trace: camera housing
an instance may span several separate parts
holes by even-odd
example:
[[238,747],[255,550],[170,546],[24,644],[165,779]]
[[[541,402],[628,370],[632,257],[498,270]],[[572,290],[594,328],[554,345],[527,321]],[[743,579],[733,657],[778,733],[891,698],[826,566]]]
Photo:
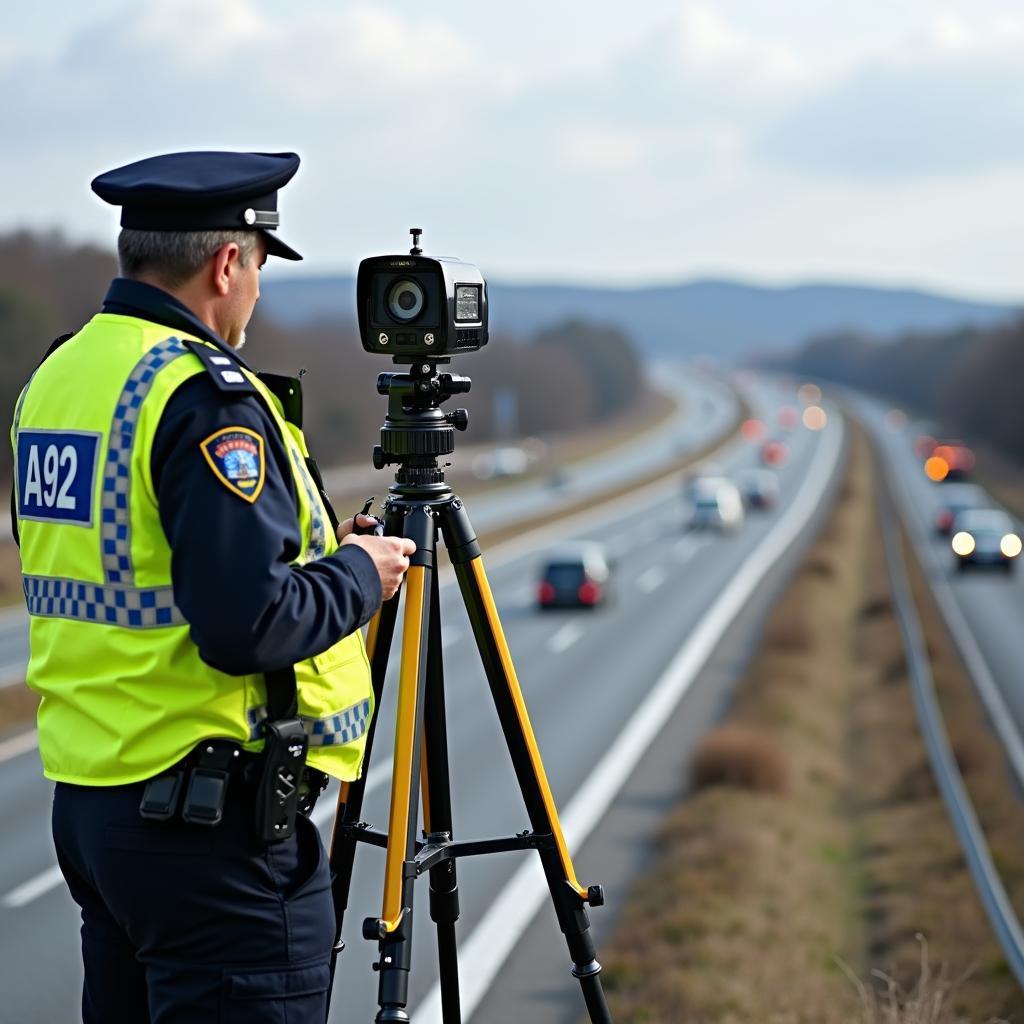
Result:
[[411,254],[374,256],[360,261],[357,278],[357,311],[362,345],[366,351],[392,357],[396,363],[415,363],[423,360],[446,361],[453,355],[477,350],[488,342],[487,288],[483,276],[475,266],[453,258],[424,257],[415,245]]

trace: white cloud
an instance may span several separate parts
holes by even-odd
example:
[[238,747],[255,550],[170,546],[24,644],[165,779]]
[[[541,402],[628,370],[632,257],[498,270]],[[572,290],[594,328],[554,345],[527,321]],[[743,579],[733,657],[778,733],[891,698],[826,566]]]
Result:
[[816,0],[711,0],[660,0],[614,16],[582,2],[546,12],[543,0],[499,14],[456,0],[412,7],[396,0],[337,2],[258,0],[126,0],[119,16],[98,18],[72,36],[0,44],[0,133],[16,159],[4,162],[5,193],[16,198],[0,216],[3,223],[71,224],[73,232],[111,239],[117,213],[89,195],[87,182],[98,171],[151,153],[186,148],[297,149],[304,166],[283,200],[284,235],[317,264],[350,268],[357,257],[404,240],[406,226],[424,220],[430,247],[462,253],[506,274],[672,276],[701,268],[869,273],[873,257],[881,273],[990,282],[998,278],[999,260],[1015,248],[997,234],[1024,235],[1015,218],[1024,157],[1024,17],[1002,0],[909,0],[898,8],[877,0],[828,14]]
[[909,36],[830,85],[790,107],[766,133],[759,152],[807,172],[853,178],[900,179],[961,176],[980,169],[1024,164],[1024,63],[1019,59],[1024,45],[1024,19],[1009,17],[968,20],[954,13],[938,13],[918,33]]
[[561,158],[566,169],[571,171],[604,172],[618,172],[634,169],[642,163],[648,150],[647,142],[637,133],[622,128],[591,124],[570,126],[561,140]]
[[450,105],[466,99],[458,86],[471,80],[480,69],[472,53],[451,29],[424,16],[409,18],[365,3],[269,18],[249,0],[150,0],[77,34],[58,58],[23,59],[0,80],[5,95],[18,94],[20,102],[0,107],[0,126],[9,133],[33,135],[42,120],[54,133],[95,133],[99,117],[108,131],[137,137],[141,143],[190,126],[197,134],[261,132],[282,127],[330,126],[322,118],[354,113],[361,120],[390,106],[414,128],[423,113],[437,114],[442,94]]
[[676,21],[668,35],[677,48],[680,72],[714,78],[738,88],[788,86],[806,79],[807,69],[797,53],[783,42],[743,32],[729,23],[710,5],[686,1],[681,3]]

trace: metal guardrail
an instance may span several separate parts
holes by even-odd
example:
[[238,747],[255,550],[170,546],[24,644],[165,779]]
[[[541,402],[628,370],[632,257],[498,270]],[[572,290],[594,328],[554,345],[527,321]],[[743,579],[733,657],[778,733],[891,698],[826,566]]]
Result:
[[[975,813],[965,783],[956,763],[937,699],[924,637],[911,592],[893,498],[893,481],[887,465],[883,473],[885,485],[879,489],[879,512],[892,599],[901,630],[917,713],[936,781],[944,799],[980,898],[1008,962],[1020,986],[1024,989],[1024,931],[997,871],[984,833]],[[876,450],[876,457],[880,463],[885,457]]]

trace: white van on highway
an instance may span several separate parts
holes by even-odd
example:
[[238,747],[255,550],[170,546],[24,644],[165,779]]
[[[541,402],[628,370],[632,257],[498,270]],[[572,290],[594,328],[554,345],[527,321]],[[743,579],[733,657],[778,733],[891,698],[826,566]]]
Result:
[[691,529],[714,529],[724,532],[734,532],[742,526],[744,521],[743,501],[738,488],[732,481],[721,477],[700,477],[692,482],[690,490],[690,506],[687,526]]

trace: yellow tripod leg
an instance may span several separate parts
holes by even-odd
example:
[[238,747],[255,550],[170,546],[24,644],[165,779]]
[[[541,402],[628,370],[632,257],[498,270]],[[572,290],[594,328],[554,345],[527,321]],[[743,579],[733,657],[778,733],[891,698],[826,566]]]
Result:
[[404,862],[410,856],[409,843],[415,831],[415,822],[410,828],[410,815],[416,812],[415,768],[416,738],[420,710],[421,660],[423,650],[426,571],[423,566],[411,566],[407,573],[405,584],[405,603],[395,736],[394,757],[381,923],[385,932],[392,933],[400,926],[404,910]]
[[495,641],[498,656],[527,750],[532,772],[536,780],[550,825],[566,880],[584,901],[588,901],[588,889],[578,882],[562,830],[555,803],[546,774],[521,689],[483,565],[482,557],[478,556],[470,561],[468,565],[480,595],[488,628]]

